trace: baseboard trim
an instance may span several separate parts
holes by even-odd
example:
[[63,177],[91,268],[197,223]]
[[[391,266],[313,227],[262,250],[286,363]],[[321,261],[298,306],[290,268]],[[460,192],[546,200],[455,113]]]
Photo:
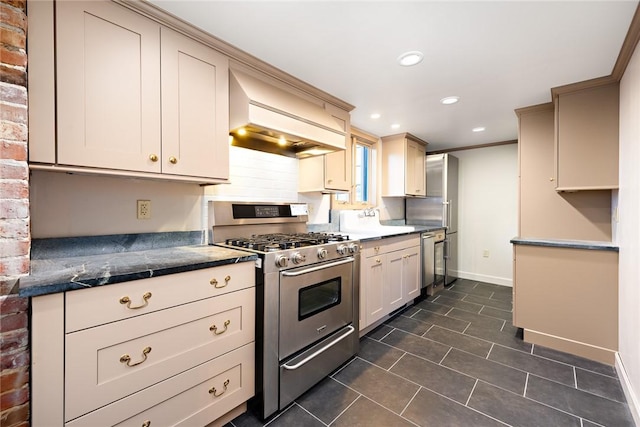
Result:
[[523,340],[526,342],[547,347],[556,350],[572,354],[592,360],[614,366],[616,351],[609,349],[597,346],[535,331],[524,329],[524,333]]
[[506,286],[513,287],[513,279],[509,278],[487,275],[461,271],[453,272],[455,275],[457,272],[457,277],[464,279],[477,281]]
[[631,413],[636,426],[640,426],[640,402],[637,395],[636,395],[621,358],[619,353],[617,352],[615,356],[615,367]]

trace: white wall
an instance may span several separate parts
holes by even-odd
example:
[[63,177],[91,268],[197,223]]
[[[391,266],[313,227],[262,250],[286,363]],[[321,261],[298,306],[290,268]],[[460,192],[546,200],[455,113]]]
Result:
[[640,202],[640,146],[640,93],[640,49],[637,48],[621,82],[620,91],[620,119],[619,186],[618,199],[619,219],[616,234],[620,250],[619,257],[619,355],[617,366],[626,389],[630,406],[635,408],[634,414],[636,422],[640,425],[640,403],[639,399],[640,387],[640,266]]
[[[518,172],[517,155],[517,144],[498,146],[453,152],[451,154],[459,159],[459,223],[458,252],[459,260],[458,271],[459,277],[503,285],[512,286],[513,278],[512,246],[508,241],[517,235]],[[482,256],[485,250],[489,251],[489,257]]]

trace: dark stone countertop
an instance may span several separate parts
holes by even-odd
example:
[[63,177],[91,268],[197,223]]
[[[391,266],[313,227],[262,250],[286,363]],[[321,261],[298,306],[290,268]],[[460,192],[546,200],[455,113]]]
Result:
[[439,226],[431,226],[413,225],[410,227],[414,227],[414,230],[408,231],[404,229],[404,226],[399,226],[397,231],[392,229],[395,226],[388,226],[382,231],[373,229],[372,231],[368,232],[364,231],[360,232],[345,232],[350,238],[359,240],[360,242],[364,242],[384,239],[387,238],[421,233],[441,230],[445,230],[445,227]]
[[523,245],[532,246],[549,247],[566,248],[590,250],[612,251],[617,252],[619,251],[619,247],[611,242],[596,241],[574,240],[550,239],[538,239],[530,238],[514,237],[510,242],[515,245]]
[[43,251],[31,256],[31,274],[20,279],[19,296],[29,297],[87,288],[201,269],[240,262],[255,261],[258,257],[253,253],[216,246],[199,244],[186,246],[170,247],[103,253],[67,253],[63,251]]

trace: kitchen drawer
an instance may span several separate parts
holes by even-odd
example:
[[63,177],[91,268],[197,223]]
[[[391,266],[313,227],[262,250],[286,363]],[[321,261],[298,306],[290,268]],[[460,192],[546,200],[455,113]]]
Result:
[[[148,421],[150,427],[159,426],[178,426],[189,427],[206,425],[243,403],[254,395],[255,379],[254,342],[240,348],[134,394],[66,423],[66,427],[125,426],[139,427]],[[226,391],[224,384],[228,380]]]
[[[255,336],[255,287],[235,292],[124,320],[72,333],[65,335],[65,421],[87,413],[122,397],[136,392],[253,341]],[[129,361],[122,358],[129,354]]]
[[386,238],[370,242],[364,242],[362,245],[362,256],[366,257],[370,257],[385,253],[406,249],[406,248],[420,245],[420,234],[413,234],[408,236],[401,236]]
[[[67,292],[66,297],[66,332],[71,332],[152,312],[174,306],[254,286],[254,262],[240,263],[145,279],[82,290]],[[125,297],[129,299],[131,308],[121,300]],[[144,294],[150,295],[145,302]]]

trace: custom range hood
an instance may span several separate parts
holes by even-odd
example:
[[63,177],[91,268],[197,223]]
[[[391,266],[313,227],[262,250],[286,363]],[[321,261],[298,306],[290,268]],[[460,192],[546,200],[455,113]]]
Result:
[[345,149],[346,134],[334,117],[318,105],[247,74],[231,69],[229,86],[230,98],[230,125],[231,145],[299,158],[311,157]]

